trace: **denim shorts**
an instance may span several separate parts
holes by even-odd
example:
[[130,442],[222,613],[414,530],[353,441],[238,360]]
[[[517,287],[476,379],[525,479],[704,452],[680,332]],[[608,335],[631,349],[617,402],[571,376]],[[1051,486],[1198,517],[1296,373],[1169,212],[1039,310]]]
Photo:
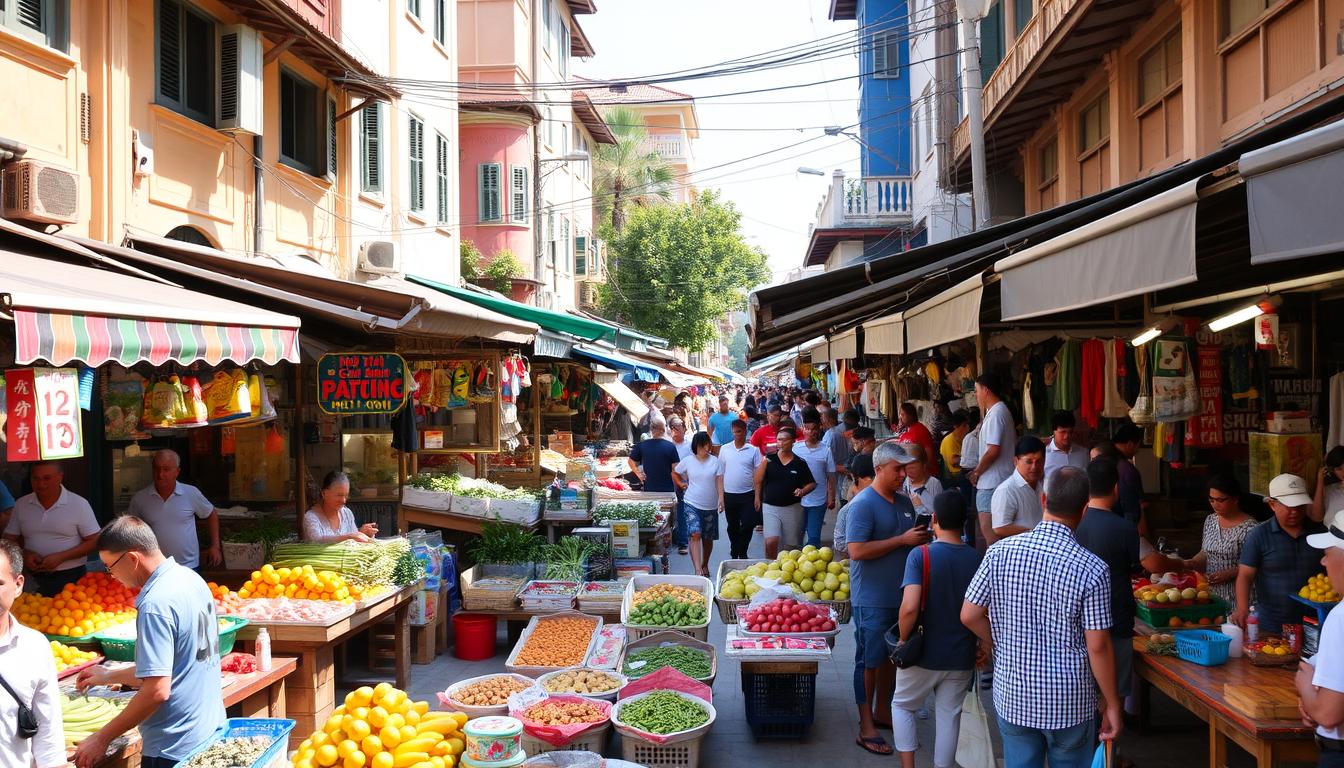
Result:
[[975,499],[976,511],[981,514],[987,514],[991,512],[992,500],[994,489],[977,489]]
[[687,531],[688,535],[699,534],[702,540],[717,540],[719,536],[718,514],[717,510],[711,511],[696,508],[686,503],[683,507],[685,515]]
[[899,608],[864,607],[853,606],[852,611],[856,634],[856,662],[861,660],[865,668],[872,669],[880,667],[889,662],[889,653],[884,634],[899,620]]

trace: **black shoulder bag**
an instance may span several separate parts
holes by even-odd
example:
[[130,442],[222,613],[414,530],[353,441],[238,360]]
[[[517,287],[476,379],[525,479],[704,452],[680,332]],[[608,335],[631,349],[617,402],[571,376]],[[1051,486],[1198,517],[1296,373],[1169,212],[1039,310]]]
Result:
[[930,550],[928,545],[923,545],[921,549],[922,553],[922,584],[920,606],[920,614],[916,625],[909,638],[902,642],[900,638],[900,627],[899,622],[888,630],[885,636],[891,660],[897,668],[903,669],[917,665],[921,657],[925,639],[924,624],[924,615],[930,589]]
[[34,710],[22,701],[14,690],[3,677],[0,677],[0,684],[18,704],[16,731],[19,738],[30,739],[38,733],[39,725]]

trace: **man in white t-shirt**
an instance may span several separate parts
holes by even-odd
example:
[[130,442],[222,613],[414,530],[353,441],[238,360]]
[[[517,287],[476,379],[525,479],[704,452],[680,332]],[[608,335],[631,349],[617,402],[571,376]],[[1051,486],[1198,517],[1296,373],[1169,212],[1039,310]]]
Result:
[[[128,513],[147,522],[155,534],[164,555],[173,557],[178,564],[199,572],[203,559],[205,565],[213,567],[222,563],[222,555],[218,511],[196,487],[178,481],[180,470],[180,457],[175,451],[164,449],[155,452],[152,460],[153,484],[135,493],[130,502]],[[210,538],[210,543],[202,558],[196,525],[198,520],[205,520]]]
[[30,572],[37,592],[46,596],[53,596],[85,574],[88,554],[95,549],[100,528],[88,500],[64,488],[64,470],[57,462],[39,462],[31,467],[30,478],[33,492],[18,499],[4,533],[5,538],[19,543],[24,552],[24,570]]
[[[55,664],[48,641],[42,634],[20,624],[11,612],[12,605],[23,590],[23,553],[12,541],[0,542],[0,676],[13,695],[0,686],[0,766],[63,768],[67,765],[60,700]],[[32,708],[37,722],[37,733],[29,738],[20,737],[16,731],[19,701]]]
[[1014,448],[1014,460],[1015,468],[1012,474],[994,490],[991,502],[991,516],[994,533],[999,539],[1033,530],[1043,517],[1041,498],[1043,489],[1041,483],[1044,473],[1045,447],[1039,438],[1028,434],[1017,441]]
[[1002,385],[998,377],[990,372],[977,377],[975,388],[977,399],[983,415],[978,439],[979,457],[976,467],[967,474],[976,489],[976,508],[980,521],[980,529],[985,541],[985,548],[999,539],[993,530],[991,508],[994,490],[1015,471],[1012,451],[1017,439],[1015,423],[1007,406],[1001,399]]
[[[1305,724],[1315,728],[1319,751],[1318,766],[1344,766],[1344,705],[1344,611],[1331,611],[1321,629],[1317,655],[1300,661],[1295,678],[1296,687],[1300,697],[1299,710]],[[1344,507],[1327,512],[1328,531],[1307,536],[1308,544],[1324,551],[1322,562],[1333,584],[1344,584]]]
[[724,510],[732,559],[746,559],[756,526],[759,522],[755,506],[754,473],[763,460],[760,450],[747,442],[747,423],[739,419],[731,423],[733,441],[720,447],[718,455],[724,466]]

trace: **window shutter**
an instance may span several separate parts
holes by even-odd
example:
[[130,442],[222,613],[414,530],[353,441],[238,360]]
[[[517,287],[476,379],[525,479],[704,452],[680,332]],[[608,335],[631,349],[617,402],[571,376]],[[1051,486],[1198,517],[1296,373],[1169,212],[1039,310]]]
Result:
[[584,276],[587,272],[587,236],[580,235],[575,238],[575,274]]
[[440,134],[436,134],[436,183],[437,223],[442,224],[448,224],[449,215],[448,140]]
[[479,209],[478,214],[479,222],[496,222],[501,220],[500,201],[500,181],[501,167],[499,163],[488,163],[478,166]]
[[374,103],[364,107],[361,111],[361,154],[363,161],[361,184],[362,190],[368,192],[382,192],[382,182],[381,150],[382,142],[381,104]]
[[873,51],[874,61],[873,76],[878,77],[885,77],[888,66],[887,53],[887,43],[885,35],[877,35],[874,40]]
[[181,64],[181,6],[176,0],[160,0],[158,8],[158,44],[159,94],[163,99],[176,103],[182,102]]
[[16,20],[21,25],[40,32],[47,32],[47,26],[43,8],[43,0],[18,0],[16,7]]
[[446,0],[436,0],[435,7],[434,32],[434,37],[441,45],[446,44],[446,26],[447,4]]
[[411,117],[409,121],[409,181],[410,185],[409,196],[409,206],[412,211],[424,211],[424,156],[423,123],[417,118]]
[[511,187],[510,210],[511,222],[526,224],[528,215],[528,168],[524,166],[511,166]]
[[327,105],[326,116],[326,165],[325,172],[327,176],[334,178],[338,171],[338,164],[337,103],[334,97],[328,97],[326,101]]

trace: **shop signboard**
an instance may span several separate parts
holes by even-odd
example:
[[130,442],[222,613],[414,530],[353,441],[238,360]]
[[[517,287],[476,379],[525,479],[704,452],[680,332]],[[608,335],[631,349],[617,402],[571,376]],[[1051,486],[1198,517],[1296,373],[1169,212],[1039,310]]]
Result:
[[1221,348],[1211,345],[1199,345],[1197,349],[1196,364],[1197,383],[1200,411],[1189,423],[1187,444],[1196,447],[1215,448],[1224,446],[1222,397],[1223,384]]
[[58,460],[83,456],[79,383],[78,370],[71,368],[36,368],[32,370],[34,385],[33,389],[36,403],[38,441],[42,460]]
[[317,376],[317,403],[323,412],[336,415],[390,414],[400,410],[407,396],[405,360],[399,354],[374,352],[325,353],[318,363]]
[[5,371],[7,461],[12,462],[37,461],[40,457],[40,448],[38,442],[37,407],[33,369],[13,369]]

